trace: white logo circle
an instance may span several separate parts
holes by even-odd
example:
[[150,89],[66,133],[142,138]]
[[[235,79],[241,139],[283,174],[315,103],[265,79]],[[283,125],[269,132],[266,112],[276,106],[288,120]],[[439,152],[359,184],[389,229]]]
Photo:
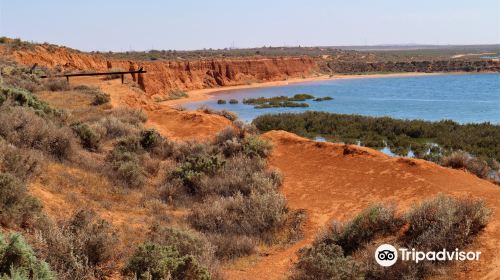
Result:
[[398,257],[397,250],[395,247],[389,244],[381,244],[375,251],[375,259],[379,265],[386,267],[393,266],[396,262]]

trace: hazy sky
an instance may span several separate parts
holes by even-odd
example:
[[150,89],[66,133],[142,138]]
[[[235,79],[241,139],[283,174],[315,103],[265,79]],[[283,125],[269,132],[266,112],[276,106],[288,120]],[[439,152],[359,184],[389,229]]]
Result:
[[73,1],[53,0],[38,1],[0,0],[0,36],[19,37],[25,40],[60,44],[83,50],[113,50],[117,51],[159,49],[191,49],[237,47],[250,47],[294,45],[311,46],[395,44],[483,44],[500,43],[500,0],[303,0],[260,0],[248,1],[226,0],[197,1],[191,0],[164,1],[156,0],[98,0]]

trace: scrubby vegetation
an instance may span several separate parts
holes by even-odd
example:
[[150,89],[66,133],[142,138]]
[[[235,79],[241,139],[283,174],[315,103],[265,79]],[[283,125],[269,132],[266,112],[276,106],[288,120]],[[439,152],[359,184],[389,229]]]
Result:
[[205,112],[203,113],[212,114],[216,114],[222,116],[231,121],[236,121],[238,117],[237,117],[236,113],[230,111],[224,110],[220,110],[220,111],[212,109],[206,106],[201,106],[198,110]]
[[232,104],[238,104],[238,100],[236,99],[230,99],[229,103]]
[[201,234],[183,230],[155,225],[150,229],[149,238],[150,240],[140,245],[129,260],[125,270],[126,274],[133,275],[140,279],[175,279],[210,279],[218,274],[216,261],[213,256],[213,249],[210,243]]
[[326,97],[320,97],[313,99],[313,101],[317,101],[319,102],[323,101],[334,100],[334,98],[328,96]]
[[[381,148],[387,145],[393,152],[399,155],[406,155],[411,148],[416,157],[436,161],[455,168],[467,168],[476,175],[485,178],[489,172],[489,168],[498,169],[498,163],[500,159],[500,126],[488,123],[474,124],[459,124],[450,120],[435,122],[419,120],[402,120],[385,117],[371,117],[356,115],[347,115],[319,112],[304,112],[306,113],[294,114],[286,113],[280,114],[259,116],[253,122],[261,131],[278,130],[284,130],[308,137],[322,136],[331,141],[341,142],[353,144],[360,140],[361,145],[376,148]],[[463,154],[463,159],[461,163],[451,163],[452,156],[458,160],[458,153],[452,154],[461,150],[466,151],[469,155]]]
[[[33,253],[46,267],[50,277],[38,279],[104,279],[117,276],[117,272],[126,277],[145,279],[220,279],[219,263],[253,253],[259,244],[285,244],[297,240],[304,217],[302,213],[290,211],[283,196],[278,192],[282,180],[279,172],[268,167],[266,159],[272,149],[270,143],[257,135],[254,127],[237,122],[234,114],[226,111],[218,112],[203,108],[209,113],[221,115],[235,122],[211,141],[197,142],[175,142],[163,137],[156,130],[143,127],[147,117],[143,111],[129,108],[113,108],[109,106],[95,106],[94,97],[101,93],[100,89],[81,85],[63,89],[66,98],[76,97],[78,104],[66,107],[62,110],[54,108],[53,103],[65,105],[55,93],[47,89],[45,84],[33,78],[38,92],[34,92],[5,83],[1,83],[0,126],[0,227],[20,231],[33,249]],[[127,231],[134,231],[137,224],[134,220],[125,220],[122,225],[112,224],[101,218],[102,211],[113,218],[113,207],[123,201],[123,197],[133,200],[142,216],[151,214],[152,228],[131,238]],[[32,186],[37,194],[46,194],[59,203],[84,207],[72,209],[73,214],[49,216],[40,201],[29,193]],[[0,277],[22,278],[37,273],[32,266],[9,265],[0,267]],[[183,214],[179,217],[172,215],[179,207]],[[49,207],[47,211],[53,215],[54,209]],[[16,84],[24,84],[13,77]],[[75,185],[85,194],[81,196]],[[0,253],[4,249],[0,241]]]
[[438,251],[444,248],[450,251],[466,249],[487,224],[490,212],[481,201],[468,199],[457,199],[443,195],[439,195],[416,206],[403,215],[396,215],[393,208],[389,208],[379,205],[374,206],[364,211],[346,224],[334,223],[326,229],[324,233],[318,237],[311,247],[307,247],[301,250],[298,263],[295,265],[291,279],[425,279],[429,276],[448,273],[449,269],[444,263],[436,262],[404,262],[400,260],[390,269],[385,269],[374,262],[373,253],[378,245],[389,243],[397,247],[414,248],[421,251]]
[[220,99],[217,101],[217,104],[225,104],[228,102],[226,100]]
[[184,91],[180,90],[176,90],[174,91],[173,91],[168,94],[169,98],[167,99],[172,100],[184,98],[187,98],[188,96],[188,94]]
[[0,231],[0,279],[28,279],[49,280],[56,279],[53,273],[45,262],[38,259],[31,247],[25,240],[21,234],[11,234],[7,239]]
[[[281,230],[289,214],[285,200],[277,190],[282,181],[280,174],[275,171],[269,171],[265,159],[271,148],[269,143],[249,133],[248,129],[244,127],[239,130],[232,128],[227,128],[218,135],[214,144],[187,143],[179,146],[174,156],[177,160],[176,166],[172,168],[162,186],[164,200],[176,203],[195,203],[188,220],[192,227],[207,234],[209,239],[220,246],[215,247],[217,256],[225,259],[252,252],[257,241],[274,242],[275,233]],[[222,242],[221,238],[230,238],[235,241],[230,247]]]
[[314,96],[307,94],[296,94],[292,97],[282,96],[272,97],[268,98],[264,97],[243,99],[243,104],[253,105],[257,109],[267,108],[286,107],[309,107],[308,103],[298,102],[299,101],[305,101],[310,99],[314,99]]
[[73,91],[74,90],[88,94],[94,96],[92,103],[92,105],[96,105],[96,106],[108,103],[110,102],[110,96],[97,87],[92,87],[84,85],[80,85],[73,87]]

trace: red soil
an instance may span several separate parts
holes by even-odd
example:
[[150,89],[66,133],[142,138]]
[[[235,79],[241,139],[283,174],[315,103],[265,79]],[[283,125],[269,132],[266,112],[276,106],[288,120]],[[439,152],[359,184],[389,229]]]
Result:
[[[500,279],[500,255],[496,253],[500,247],[500,217],[499,213],[500,189],[496,186],[464,171],[448,169],[426,161],[400,158],[391,158],[377,151],[370,149],[330,143],[319,143],[302,138],[290,133],[279,131],[273,131],[263,135],[272,141],[274,148],[270,161],[271,165],[278,168],[283,172],[285,179],[282,189],[291,209],[305,209],[308,216],[304,231],[305,235],[304,239],[287,248],[278,248],[262,249],[259,255],[242,259],[227,267],[226,274],[229,279],[280,279],[285,278],[296,257],[297,250],[311,242],[321,228],[330,220],[347,220],[372,203],[383,202],[394,202],[402,210],[439,193],[444,193],[459,197],[471,197],[484,199],[487,205],[493,212],[490,222],[471,249],[482,251],[481,261],[461,268],[454,277],[462,279]],[[125,105],[143,108],[149,116],[149,125],[156,127],[164,135],[179,139],[202,138],[210,137],[230,123],[222,117],[198,112],[179,111],[151,101],[150,97],[133,90],[117,80],[105,82],[83,78],[75,83],[98,83],[106,93],[111,94],[113,105]],[[27,64],[38,62],[51,66],[72,64],[76,68],[83,69],[105,67],[105,61],[98,59],[94,60],[72,54],[63,55],[57,52],[53,55],[44,49],[44,56],[26,53],[16,57],[19,61]],[[174,80],[186,85],[193,82],[192,88],[202,87],[195,73],[206,71],[197,68],[190,64],[193,69],[187,77],[180,75]],[[151,69],[159,72],[157,87],[168,85],[161,78],[174,72],[160,72],[167,64],[159,64]],[[34,193],[50,200],[49,195],[40,190]],[[259,73],[266,70],[268,66],[252,68]],[[277,63],[270,60],[262,65]]]

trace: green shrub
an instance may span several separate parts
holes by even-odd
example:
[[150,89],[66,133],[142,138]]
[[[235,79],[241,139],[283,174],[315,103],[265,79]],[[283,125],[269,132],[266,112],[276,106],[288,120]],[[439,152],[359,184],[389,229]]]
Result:
[[121,162],[116,170],[117,174],[121,180],[125,182],[127,186],[134,188],[138,188],[142,186],[145,182],[145,178],[143,174],[143,168],[137,163],[133,161],[124,161],[126,162]]
[[60,224],[56,225],[49,221],[41,226],[37,241],[34,245],[44,258],[58,275],[58,279],[90,279],[97,278],[101,279],[111,276],[112,271],[117,271],[116,262],[112,261],[117,257],[117,250],[118,240],[115,231],[108,222],[99,218],[94,212],[81,210],[74,213],[71,219]]
[[270,154],[272,147],[271,143],[269,141],[257,136],[248,136],[243,142],[243,152],[248,156],[253,157],[257,156],[265,158],[266,157]]
[[405,246],[417,248],[424,251],[436,251],[445,248],[452,250],[456,248],[462,248],[471,243],[473,239],[486,225],[489,219],[490,213],[481,200],[466,199],[457,199],[441,195],[437,197],[423,202],[414,208],[407,215],[406,219],[409,226],[404,236],[403,243]]
[[28,91],[33,92],[38,90],[42,88],[42,84],[40,79],[38,77],[39,71],[36,70],[32,73],[29,68],[18,65],[14,62],[3,59],[0,59],[0,70],[2,78],[1,77],[0,83],[8,87],[20,89],[24,89]]
[[199,110],[207,114],[214,114],[219,115],[231,121],[236,121],[238,117],[236,113],[230,111],[224,110],[218,111],[205,106],[201,106],[198,110]]
[[345,257],[342,249],[343,248],[335,244],[325,244],[323,243],[310,248],[306,248],[299,251],[299,260],[295,266],[290,279],[305,280],[311,279],[312,280],[331,280],[329,279],[344,280],[365,279],[363,271],[361,269],[360,265],[349,256]]
[[192,255],[180,255],[178,251],[171,247],[167,246],[162,246],[151,242],[147,242],[139,246],[136,250],[134,254],[130,259],[125,269],[125,273],[134,275],[140,279],[194,279],[192,280],[210,279],[210,275],[207,270],[207,269],[201,266]]
[[56,279],[53,273],[45,262],[38,259],[29,244],[27,244],[21,234],[12,234],[7,240],[0,231],[0,279],[36,279],[43,280]]
[[40,215],[42,206],[37,199],[28,194],[28,191],[26,185],[10,174],[0,173],[0,225],[5,226],[15,226],[28,227],[33,225],[35,221]]
[[101,138],[101,136],[92,129],[88,124],[82,123],[76,123],[71,125],[71,127],[76,134],[80,139],[82,146],[86,149],[91,151],[95,151],[99,150]]
[[214,174],[217,170],[223,166],[225,162],[220,155],[216,154],[199,153],[197,154],[188,155],[182,163],[178,167],[171,171],[169,178],[179,178],[188,189],[190,194],[195,195],[201,195],[199,188],[197,188],[199,179],[206,174]]
[[389,242],[397,247],[414,248],[419,251],[439,251],[445,248],[449,251],[453,251],[457,248],[462,249],[471,244],[481,230],[486,226],[490,212],[481,201],[469,199],[458,199],[440,195],[412,208],[407,214],[400,217],[395,216],[393,208],[385,208],[381,206],[372,206],[353,219],[344,226],[335,226],[328,230],[309,247],[300,250],[299,259],[293,271],[292,279],[372,279],[376,280],[389,279],[423,279],[436,274],[443,274],[447,272],[444,262],[398,262],[389,269],[384,268],[377,264],[372,254],[378,245]]
[[61,79],[47,79],[45,83],[45,88],[50,91],[66,91],[70,89],[69,84],[65,79],[59,78]]
[[33,108],[36,112],[48,114],[54,114],[58,115],[62,112],[52,108],[45,102],[40,100],[34,95],[30,92],[24,89],[14,88],[9,88],[1,87],[0,90],[0,106],[7,100],[11,100],[13,103],[13,105]]
[[114,117],[125,123],[126,123],[137,126],[142,124],[146,122],[147,121],[147,117],[145,113],[142,109],[137,109],[126,107],[120,107],[116,109],[113,109],[110,115],[112,117]]
[[226,100],[220,99],[217,101],[217,104],[226,104],[227,103]]
[[9,145],[4,141],[0,140],[0,172],[9,173],[13,175],[17,178],[22,181],[26,181],[33,176],[37,175],[39,173],[42,160],[42,155],[33,150],[16,148],[15,146]]
[[118,141],[113,149],[108,155],[106,159],[111,165],[115,172],[116,178],[122,181],[127,187],[137,188],[143,185],[145,181],[144,171],[139,157],[137,153],[142,152],[139,137],[125,137]]
[[240,193],[247,196],[252,192],[260,193],[276,191],[281,184],[281,180],[276,180],[275,176],[275,172],[267,171],[268,166],[265,161],[259,158],[251,158],[240,155],[235,155],[226,160],[225,165],[210,175],[205,174],[199,176],[195,182],[198,194],[204,197],[216,194],[220,196],[231,196]]
[[236,99],[230,99],[229,103],[232,104],[238,104],[238,100]]
[[332,100],[335,98],[329,97],[328,96],[326,97],[316,98],[312,101],[316,101],[318,102]]
[[89,264],[94,267],[105,263],[111,259],[115,253],[115,249],[118,242],[116,234],[109,223],[104,220],[96,218],[96,214],[90,211],[85,210],[81,210],[76,212],[70,221],[68,229],[70,230],[73,236],[73,242],[80,251],[78,253],[85,257]]
[[249,255],[253,254],[255,251],[255,247],[257,243],[254,239],[244,235],[232,235],[210,234],[209,237],[210,243],[216,248],[214,253],[217,258],[223,260],[230,260]]
[[453,168],[458,169],[465,169],[469,171],[477,176],[481,178],[487,178],[491,170],[486,161],[476,158],[465,152],[461,151],[455,151],[449,155],[441,158],[441,164],[444,166]]
[[74,152],[74,137],[72,131],[67,127],[61,127],[52,122],[41,117],[31,110],[26,108],[14,107],[5,108],[0,106],[0,136],[10,143],[21,148],[30,148],[42,151],[52,155],[61,160],[69,158]]
[[269,238],[272,233],[283,225],[287,213],[286,202],[282,195],[276,192],[259,194],[252,194],[247,198],[240,194],[234,196],[217,198],[212,200],[208,200],[201,204],[194,206],[188,219],[192,226],[198,230],[209,233],[230,234],[248,235],[263,238]]
[[127,122],[122,121],[114,116],[108,116],[100,119],[96,124],[103,128],[105,136],[109,139],[113,139],[127,136],[136,135],[139,133],[139,129],[137,125],[134,125]]
[[105,93],[101,91],[95,93],[94,100],[93,99],[92,105],[100,105],[104,104],[109,103],[111,99],[109,94]]
[[363,211],[345,225],[332,224],[334,225],[329,228],[326,234],[316,242],[328,244],[338,244],[346,255],[350,255],[355,251],[374,239],[378,235],[384,236],[396,232],[403,225],[403,220],[395,216],[395,212],[393,208],[387,208],[380,205],[374,205]]
[[290,101],[304,101],[309,99],[313,99],[315,97],[309,94],[296,94],[292,97],[287,99]]
[[180,255],[192,255],[199,259],[205,259],[209,258],[212,251],[212,247],[202,235],[196,232],[161,226],[159,225],[155,225],[150,228],[149,237],[150,241],[165,246],[169,246],[178,251]]
[[160,145],[163,139],[159,133],[156,129],[146,129],[141,132],[141,138],[140,143],[143,149],[150,150]]

